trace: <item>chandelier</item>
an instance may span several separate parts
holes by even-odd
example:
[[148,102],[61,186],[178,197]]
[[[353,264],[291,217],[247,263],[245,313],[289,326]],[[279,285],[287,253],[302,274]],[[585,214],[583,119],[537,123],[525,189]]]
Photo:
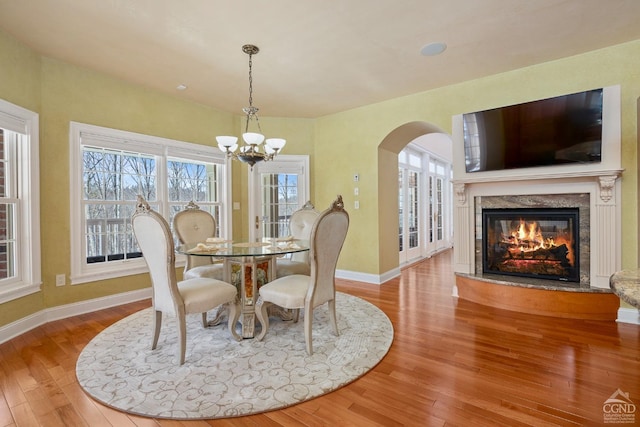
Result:
[[[249,106],[243,108],[246,118],[245,132],[241,135],[244,142],[242,146],[238,146],[238,138],[234,136],[217,136],[218,147],[226,154],[227,158],[231,158],[249,164],[252,169],[257,162],[272,160],[285,145],[286,140],[281,138],[268,138],[265,142],[265,137],[261,132],[260,124],[257,113],[259,108],[253,106],[252,101],[252,56],[259,52],[259,47],[248,44],[242,47],[243,52],[249,55]],[[249,132],[249,123],[255,120],[259,132]],[[264,142],[263,151],[258,147]]]

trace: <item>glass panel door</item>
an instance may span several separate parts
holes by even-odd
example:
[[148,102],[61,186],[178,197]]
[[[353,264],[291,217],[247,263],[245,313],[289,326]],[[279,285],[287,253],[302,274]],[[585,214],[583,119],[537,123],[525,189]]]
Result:
[[305,201],[299,202],[299,190],[298,186],[299,178],[298,174],[282,173],[261,173],[261,216],[260,214],[261,232],[257,234],[259,238],[265,238],[286,236],[288,233],[288,222],[290,215]]
[[309,188],[308,163],[308,156],[279,155],[276,159],[268,162],[256,164],[250,174],[250,201],[249,216],[250,220],[249,229],[250,241],[256,241],[265,238],[285,237],[288,233],[289,216],[308,201]]
[[446,225],[447,211],[446,200],[448,200],[445,187],[445,175],[446,171],[445,164],[432,158],[429,162],[429,176],[428,180],[429,190],[429,207],[428,205],[429,216],[428,221],[430,226],[429,235],[429,241],[427,249],[427,253],[434,253],[450,245],[446,231]]
[[422,188],[421,182],[422,178],[422,174],[419,169],[421,158],[419,154],[410,152],[403,151],[399,157],[399,193],[399,198],[398,202],[399,208],[399,258],[400,264],[404,264],[421,256],[421,250],[423,235],[421,216],[421,208],[422,200],[421,196]]
[[405,171],[403,168],[399,168],[398,178],[398,186],[399,190],[398,192],[399,198],[398,202],[399,220],[399,240],[400,262],[402,264],[405,253],[404,242],[404,210],[405,212],[404,205],[404,175]]

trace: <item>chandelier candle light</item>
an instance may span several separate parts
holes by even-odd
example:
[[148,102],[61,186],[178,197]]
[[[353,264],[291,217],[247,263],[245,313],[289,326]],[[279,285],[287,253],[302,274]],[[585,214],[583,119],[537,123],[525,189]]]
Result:
[[[218,147],[226,154],[227,158],[232,158],[248,164],[253,168],[254,164],[263,161],[272,160],[285,145],[286,140],[281,138],[269,138],[265,141],[265,137],[261,132],[260,124],[257,113],[259,108],[253,106],[252,101],[252,56],[259,52],[259,47],[248,44],[242,47],[243,52],[249,55],[249,106],[243,108],[246,118],[245,132],[241,135],[245,144],[239,147],[237,142],[238,138],[234,136],[217,136]],[[249,123],[255,119],[259,133],[249,132]],[[259,145],[265,142],[264,152],[260,151]],[[240,147],[238,154],[234,152]]]

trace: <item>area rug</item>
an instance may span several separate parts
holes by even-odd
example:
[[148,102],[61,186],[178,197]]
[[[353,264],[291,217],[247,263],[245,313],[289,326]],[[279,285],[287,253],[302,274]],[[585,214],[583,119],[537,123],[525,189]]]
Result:
[[336,299],[337,322],[341,334],[337,337],[333,334],[325,304],[315,310],[313,325],[313,356],[306,354],[302,317],[298,323],[271,318],[269,331],[263,341],[248,339],[238,342],[232,339],[226,328],[226,323],[207,328],[202,327],[200,315],[188,316],[186,362],[181,366],[177,365],[177,333],[175,319],[165,315],[157,349],[150,350],[152,334],[152,308],[142,310],[108,327],[93,339],[82,351],[76,364],[76,374],[80,385],[92,398],[106,405],[129,413],[151,417],[184,420],[234,417],[258,413],[290,406],[323,395],[355,380],[373,368],[386,354],[393,340],[393,327],[387,316],[378,308],[360,298],[338,292]]

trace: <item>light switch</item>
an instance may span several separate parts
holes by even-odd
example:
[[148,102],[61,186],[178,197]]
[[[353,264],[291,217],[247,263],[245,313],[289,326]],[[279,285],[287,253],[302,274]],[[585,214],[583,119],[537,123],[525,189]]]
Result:
[[240,202],[233,202],[233,210],[240,210]]
[[354,203],[354,209],[359,209],[359,202],[357,199]]
[[359,189],[360,188],[356,187],[354,189],[354,195],[357,196],[359,195]]

